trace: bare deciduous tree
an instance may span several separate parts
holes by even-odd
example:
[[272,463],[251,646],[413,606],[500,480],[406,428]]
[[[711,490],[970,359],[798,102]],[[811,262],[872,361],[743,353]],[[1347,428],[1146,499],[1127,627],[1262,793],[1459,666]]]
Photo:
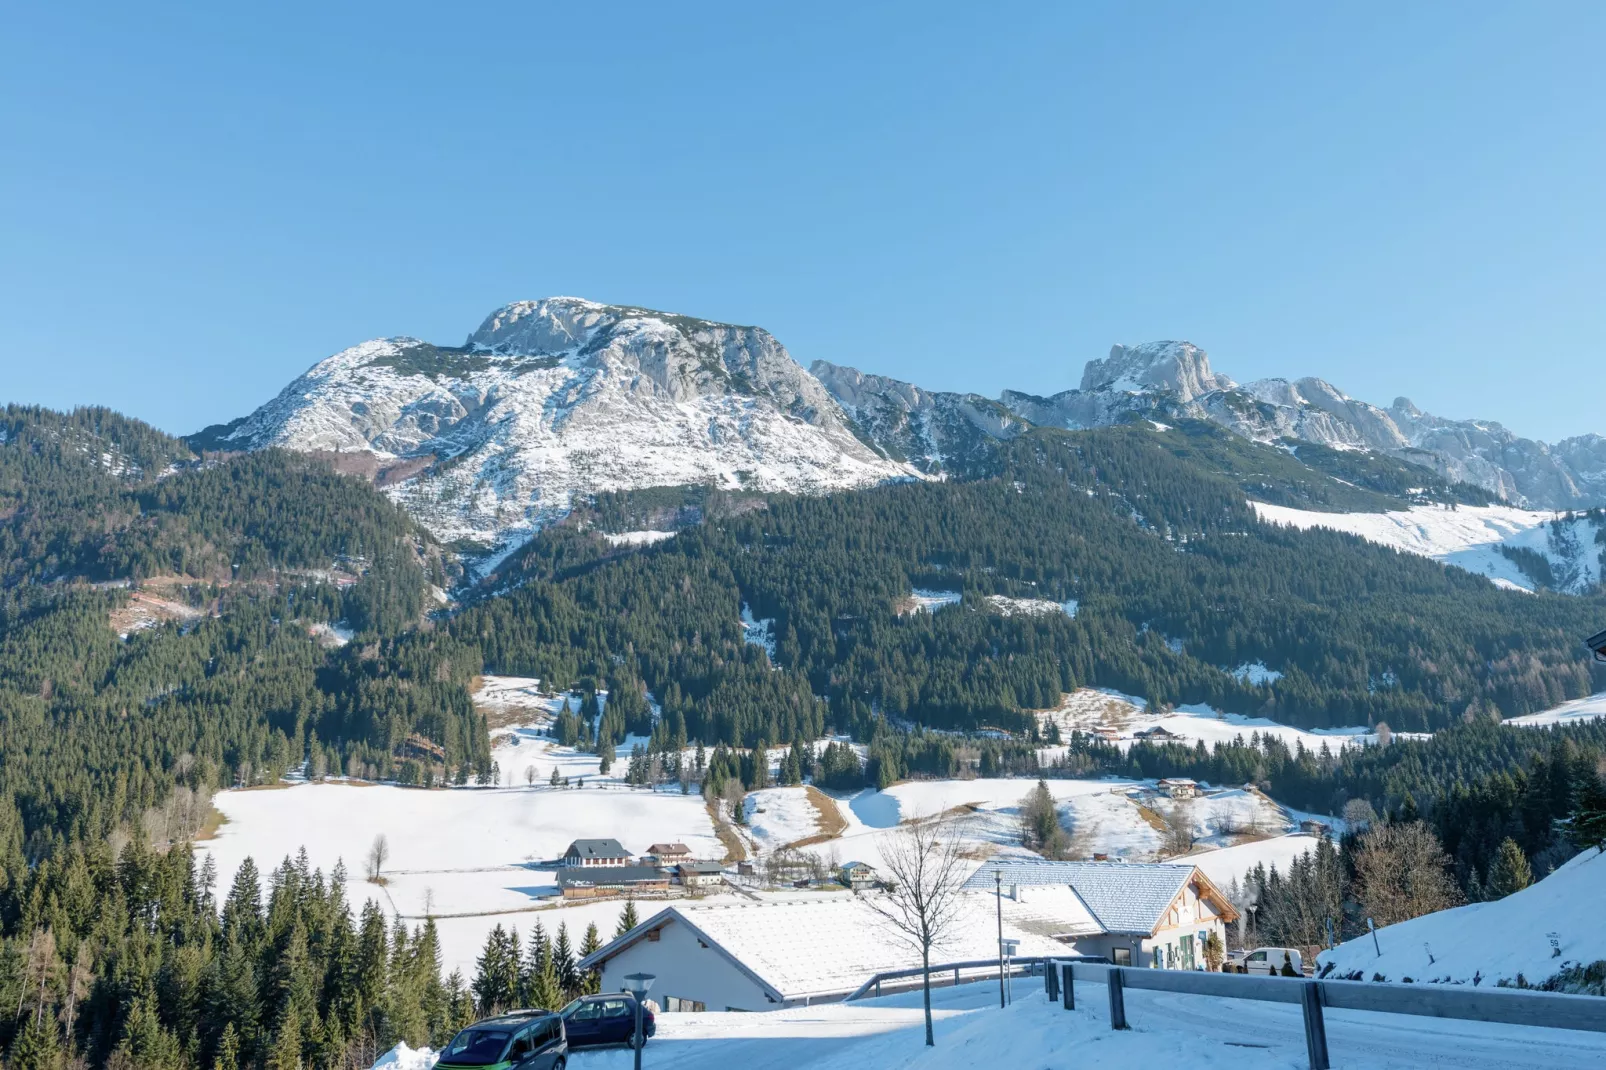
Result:
[[383,834],[379,834],[375,838],[368,854],[367,863],[367,879],[373,883],[379,883],[383,867],[388,858],[389,851],[387,837]]
[[881,839],[880,849],[888,888],[885,894],[867,898],[866,903],[892,926],[898,936],[921,953],[926,1046],[934,1046],[930,986],[931,951],[944,942],[960,915],[960,889],[973,865],[963,856],[962,846],[952,822],[941,818],[923,819],[917,818]]
[[1356,897],[1366,912],[1380,927],[1458,905],[1462,896],[1449,873],[1449,861],[1433,831],[1422,822],[1374,826],[1361,837],[1355,858]]
[[1191,804],[1185,801],[1177,801],[1165,819],[1167,830],[1164,837],[1165,843],[1164,850],[1167,855],[1176,856],[1185,855],[1192,851],[1196,841]]

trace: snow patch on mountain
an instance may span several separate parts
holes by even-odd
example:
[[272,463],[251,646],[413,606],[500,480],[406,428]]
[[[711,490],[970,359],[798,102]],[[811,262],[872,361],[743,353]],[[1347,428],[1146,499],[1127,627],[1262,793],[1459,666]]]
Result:
[[1372,513],[1328,513],[1250,502],[1264,521],[1304,529],[1319,527],[1346,532],[1395,549],[1424,556],[1485,576],[1500,586],[1532,592],[1543,585],[1532,573],[1541,559],[1549,570],[1550,588],[1571,593],[1583,593],[1601,583],[1601,547],[1595,540],[1600,524],[1587,516],[1523,510],[1507,506],[1418,506],[1396,512]]

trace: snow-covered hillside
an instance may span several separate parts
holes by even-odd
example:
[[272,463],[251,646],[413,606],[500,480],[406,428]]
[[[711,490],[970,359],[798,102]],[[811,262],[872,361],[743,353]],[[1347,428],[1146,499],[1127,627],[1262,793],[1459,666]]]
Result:
[[320,362],[248,418],[196,435],[195,444],[209,449],[252,449],[278,445],[298,450],[372,453],[390,492],[443,541],[467,540],[487,547],[511,545],[569,509],[574,498],[591,492],[695,484],[807,493],[855,487],[915,475],[913,468],[881,456],[855,437],[833,397],[767,331],[640,309],[560,297],[510,304],[491,314],[462,347],[442,347],[409,338],[370,340]]
[[[1265,521],[1304,529],[1319,527],[1355,534],[1370,541],[1431,558],[1486,576],[1500,586],[1531,591],[1541,585],[1522,560],[1530,553],[1543,560],[1550,573],[1550,587],[1564,592],[1581,593],[1600,583],[1602,548],[1595,540],[1600,527],[1586,516],[1529,511],[1506,506],[1473,507],[1418,506],[1396,512],[1372,513],[1340,513],[1318,512],[1254,502],[1250,503]],[[1501,551],[1517,551],[1515,557]]]
[[1318,961],[1329,977],[1354,979],[1426,982],[1493,985],[1501,981],[1515,982],[1518,977],[1538,985],[1565,969],[1606,960],[1606,916],[1601,911],[1600,890],[1606,883],[1606,855],[1589,849],[1528,888],[1501,899],[1433,913],[1377,930],[1376,948],[1369,934],[1322,953]]

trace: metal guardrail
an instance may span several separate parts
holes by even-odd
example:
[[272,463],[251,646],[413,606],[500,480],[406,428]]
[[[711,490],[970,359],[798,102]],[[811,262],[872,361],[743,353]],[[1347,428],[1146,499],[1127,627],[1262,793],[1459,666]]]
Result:
[[1127,1029],[1123,991],[1134,989],[1301,1005],[1311,1070],[1330,1070],[1323,1007],[1340,1009],[1599,1032],[1606,1032],[1606,998],[1500,989],[1471,990],[1459,987],[1307,979],[1134,968],[1055,958],[1044,972],[1045,988],[1050,1000],[1061,999],[1066,1009],[1075,1009],[1075,980],[1105,984],[1107,991],[1111,1029]]
[[[973,981],[989,980],[998,976],[999,960],[995,959],[971,960],[930,965],[929,972],[934,976],[952,974],[952,985],[961,984],[960,971],[986,969],[988,974],[969,978]],[[923,976],[928,970],[923,967],[878,972],[850,994],[843,998],[843,1002],[851,1002],[864,997],[873,990],[875,996],[881,995],[883,983],[903,979]],[[1009,960],[1009,976],[1034,976],[1043,972],[1044,964],[1050,961],[1061,962],[1068,960],[1039,957],[1017,957]]]

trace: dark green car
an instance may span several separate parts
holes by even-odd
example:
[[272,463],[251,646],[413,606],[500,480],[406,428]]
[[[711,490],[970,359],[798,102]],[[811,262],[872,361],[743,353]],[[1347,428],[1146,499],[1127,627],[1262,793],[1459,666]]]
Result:
[[554,1012],[545,1010],[521,1010],[480,1021],[456,1034],[439,1054],[436,1070],[459,1068],[479,1070],[562,1070],[566,1066],[567,1042],[562,1018]]

